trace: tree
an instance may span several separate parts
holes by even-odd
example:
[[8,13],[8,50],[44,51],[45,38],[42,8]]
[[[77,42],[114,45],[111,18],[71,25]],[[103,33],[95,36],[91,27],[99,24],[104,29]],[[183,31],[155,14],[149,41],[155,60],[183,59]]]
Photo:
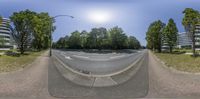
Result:
[[129,36],[128,40],[128,44],[130,49],[139,49],[141,46],[139,41],[133,36]]
[[79,49],[81,48],[81,35],[79,31],[76,31],[70,34],[72,35],[69,37],[69,46],[70,48]]
[[[67,42],[69,38],[67,37],[69,36],[64,36],[66,37],[61,37],[56,43],[56,45],[54,45],[55,47],[60,49],[67,48],[68,48],[68,42]],[[67,38],[67,39],[66,40],[66,38]]]
[[89,45],[87,45],[87,39],[89,35],[89,33],[87,31],[83,30],[80,35],[81,37],[81,47],[84,48],[88,48]]
[[21,53],[22,54],[23,54],[27,47],[35,49],[40,51],[40,50],[48,48],[50,45],[50,37],[52,32],[50,32],[55,30],[55,26],[53,26],[54,20],[50,17],[48,13],[40,12],[42,13],[37,13],[33,11],[28,10],[24,10],[26,11],[14,12],[13,14],[10,18],[14,25],[14,28],[10,27],[12,31],[12,35],[15,41],[18,45],[19,49]]
[[192,49],[193,55],[194,57],[196,53],[195,52],[195,47],[196,49],[195,44],[196,40],[195,39],[195,30],[196,26],[198,23],[200,19],[199,11],[195,10],[191,8],[186,8],[183,12],[184,16],[182,20],[182,24],[183,24],[186,31],[187,32],[188,32],[190,39],[191,37],[192,43]]
[[101,28],[92,28],[91,32],[88,34],[87,43],[88,46],[89,44],[89,48],[101,49],[104,48],[104,44],[105,38],[106,40],[108,36],[107,31],[107,29],[103,27],[99,27]]
[[169,46],[170,53],[172,53],[173,45],[174,47],[177,43],[177,36],[178,30],[175,23],[173,19],[169,19],[169,21],[167,25],[167,27],[166,25],[164,29],[163,30],[163,35],[162,33],[163,38],[162,36],[163,40],[162,42],[166,44],[168,46]]
[[[91,32],[83,31],[81,33],[77,31],[73,32],[70,37],[66,36],[70,39],[66,40],[66,39],[62,37],[55,43],[53,43],[53,47],[56,48],[68,48],[79,49],[81,48],[86,49],[84,48],[91,49],[100,49],[98,50],[105,49],[119,49],[132,48],[136,49],[140,48],[140,44],[138,40],[133,36],[131,36],[128,38],[126,34],[125,34],[121,28],[117,27],[111,28],[108,32],[106,28],[102,27],[98,28],[92,28]],[[67,44],[70,47],[63,47]]]
[[106,38],[107,34],[107,29],[102,27],[98,28],[92,28],[92,29],[88,36],[87,43],[90,44],[88,43],[92,44],[90,46],[90,48],[101,49],[103,48],[103,42]]
[[23,54],[25,50],[29,45],[30,47],[30,42],[31,44],[33,30],[32,25],[32,21],[34,17],[34,16],[36,13],[29,10],[24,10],[26,11],[14,12],[13,14],[10,18],[14,25],[16,27],[12,29],[11,27],[12,33],[12,35],[15,40],[16,44],[17,43],[21,54]]
[[52,20],[52,18],[47,14],[49,13],[42,13],[44,12],[40,13],[34,16],[33,21],[32,28],[33,26],[33,43],[32,43],[34,48],[40,51],[41,49],[45,49],[49,47],[50,45],[50,38],[49,40],[50,35],[50,29],[52,29],[51,31],[54,31],[55,29],[53,25],[52,24],[54,20]]
[[147,46],[154,50],[155,49],[160,53],[161,52],[161,48],[162,44],[161,46],[161,41],[163,29],[165,25],[164,23],[159,20],[157,21],[156,21],[150,24],[150,25],[146,34],[146,38],[148,46],[147,44]]
[[121,28],[120,28],[116,26],[116,27],[110,29],[109,31],[111,39],[111,44],[113,49],[121,49],[125,47],[126,47],[127,43],[128,42],[126,42],[128,37],[126,35]]

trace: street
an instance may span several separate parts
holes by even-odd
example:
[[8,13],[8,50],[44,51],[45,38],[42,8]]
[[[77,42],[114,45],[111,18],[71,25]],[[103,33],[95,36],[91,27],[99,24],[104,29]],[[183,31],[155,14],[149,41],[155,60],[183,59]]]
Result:
[[135,61],[143,55],[144,51],[139,52],[127,53],[126,52],[120,53],[105,53],[107,54],[99,53],[87,53],[80,51],[81,52],[75,51],[62,51],[54,50],[53,53],[55,56],[59,58],[62,62],[66,64],[70,67],[76,70],[83,71],[87,72],[93,75],[104,75],[114,73],[124,69],[125,68]]

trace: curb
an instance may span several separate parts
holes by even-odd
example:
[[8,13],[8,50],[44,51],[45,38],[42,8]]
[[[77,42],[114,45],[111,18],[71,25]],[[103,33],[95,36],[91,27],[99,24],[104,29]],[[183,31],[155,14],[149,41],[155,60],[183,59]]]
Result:
[[161,66],[169,70],[170,72],[182,74],[193,75],[200,75],[200,73],[194,73],[183,71],[178,70],[172,67],[170,67],[166,66],[166,63],[160,59],[154,54],[150,51],[149,50],[150,55],[151,53],[153,57],[157,62],[159,62],[164,66]]
[[[79,85],[91,87],[105,87],[117,85],[122,83],[130,79],[137,71],[140,68],[141,64],[141,60],[144,59],[144,55],[143,55],[134,62],[126,68],[118,72],[116,72],[111,74],[103,75],[96,75],[84,74],[73,69],[66,65],[60,60],[56,57],[54,56],[52,59],[54,64],[64,77],[74,83]],[[145,52],[144,54],[146,54]]]

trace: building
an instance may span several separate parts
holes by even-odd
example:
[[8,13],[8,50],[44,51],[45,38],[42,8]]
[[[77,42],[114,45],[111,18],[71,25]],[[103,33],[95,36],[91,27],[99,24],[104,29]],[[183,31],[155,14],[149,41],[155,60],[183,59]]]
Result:
[[198,24],[197,26],[196,24],[195,33],[195,44],[196,50],[200,50],[200,24]]
[[[177,47],[180,48],[191,48],[192,46],[192,42],[191,38],[190,38],[188,33],[184,32],[183,33],[179,33],[178,36],[178,42]],[[195,38],[195,46],[196,50],[200,50],[200,24],[198,25],[196,25],[195,32],[195,36],[194,34]]]
[[[191,48],[192,44],[192,42],[191,38],[190,38],[188,33],[184,32],[180,32],[182,33],[178,33],[177,38],[177,44],[175,45],[178,45],[174,47],[178,48]],[[168,46],[167,42],[162,42],[162,49],[163,51],[168,50],[169,50],[169,46]],[[165,38],[163,38],[162,37],[162,41],[166,41],[164,40],[163,39]]]
[[10,20],[6,18],[2,18],[1,20],[0,27],[0,50],[8,50],[13,47],[11,43],[11,32],[8,26],[9,23],[10,25]]
[[180,48],[191,48],[192,44],[192,42],[191,38],[190,38],[188,33],[184,32],[180,33],[179,33],[177,37],[177,47]]
[[161,45],[162,43],[161,49],[162,51],[166,51],[169,50],[169,47],[167,42],[162,42],[165,40],[161,40]]

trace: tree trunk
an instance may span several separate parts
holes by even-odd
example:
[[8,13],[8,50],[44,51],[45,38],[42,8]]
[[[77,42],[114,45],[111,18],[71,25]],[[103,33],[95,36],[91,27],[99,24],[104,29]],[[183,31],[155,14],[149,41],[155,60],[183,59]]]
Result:
[[162,52],[161,49],[161,44],[159,44],[158,47],[158,52],[161,53]]
[[172,46],[170,46],[169,49],[170,49],[170,53],[172,53]]
[[23,44],[21,44],[20,51],[21,54],[24,54],[24,51]]
[[[195,41],[193,41],[192,44],[192,49],[193,57],[197,56],[196,55],[195,50]],[[193,37],[193,39],[194,39],[194,38]]]
[[195,31],[193,31],[192,36],[192,49],[193,57],[197,56],[196,55],[195,50],[196,47],[195,46],[195,35],[194,37]]

